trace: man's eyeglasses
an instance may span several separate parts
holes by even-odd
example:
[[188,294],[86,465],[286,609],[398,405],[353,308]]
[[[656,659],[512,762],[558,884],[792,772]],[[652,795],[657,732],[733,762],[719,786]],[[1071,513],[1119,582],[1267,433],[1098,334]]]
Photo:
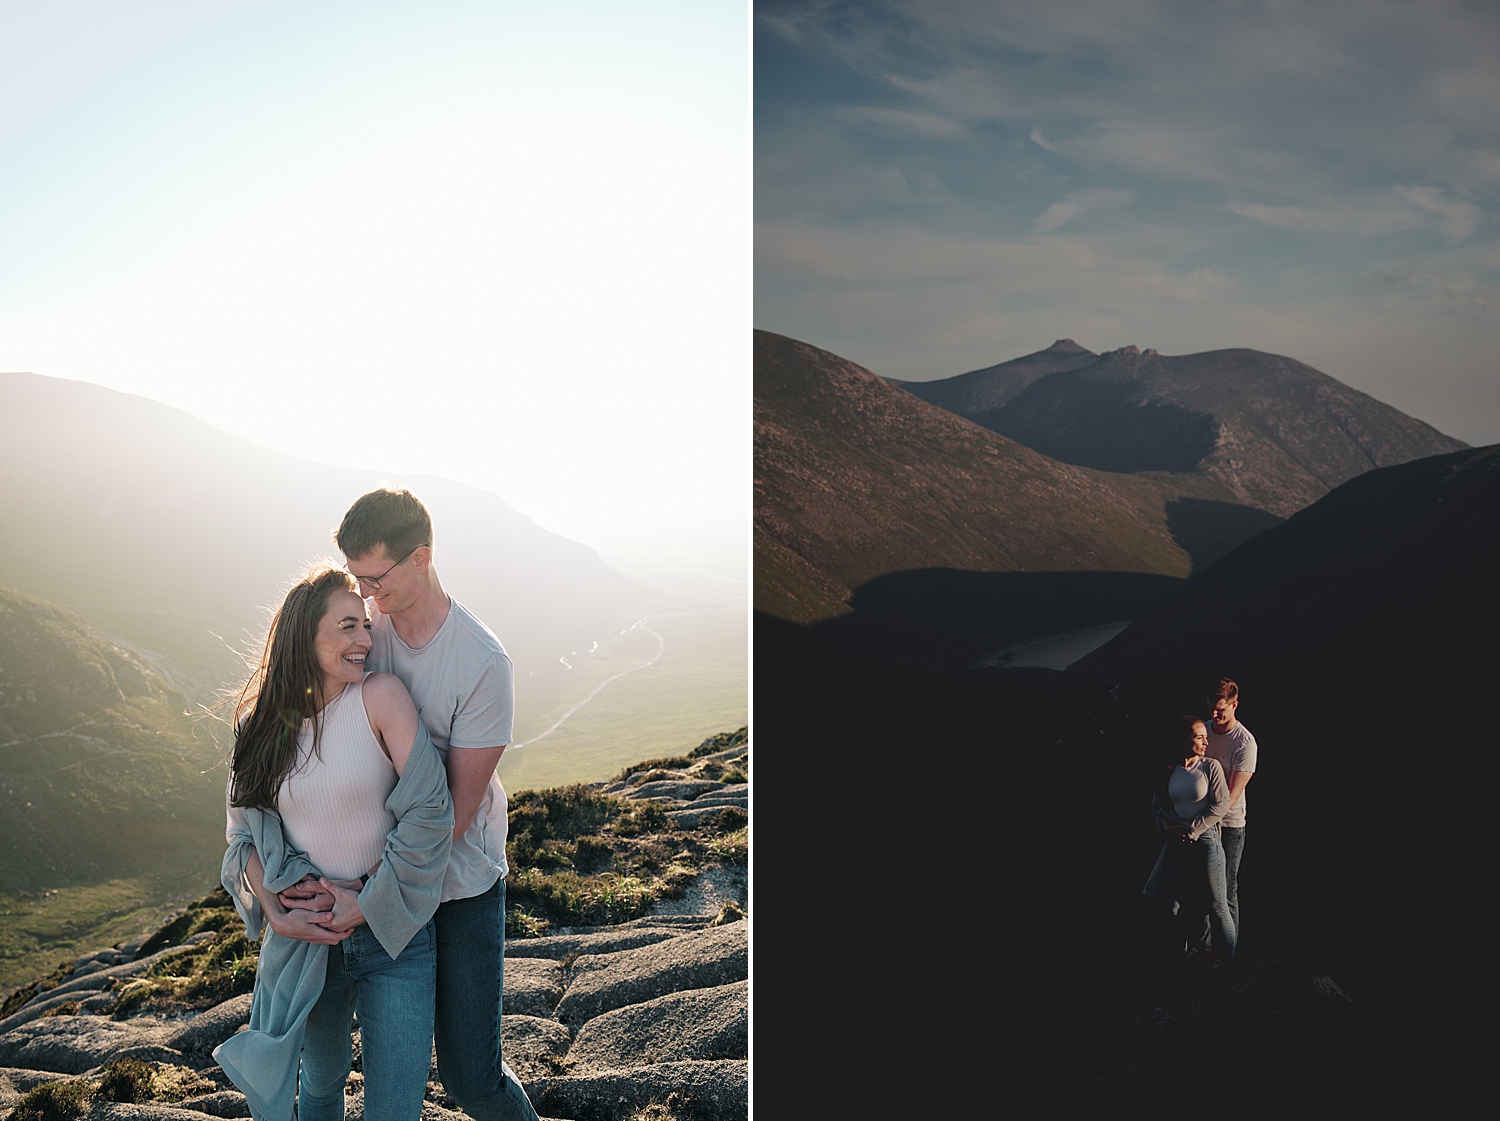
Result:
[[381,581],[392,571],[414,553],[416,548],[422,547],[427,543],[419,543],[388,568],[377,576],[372,577],[360,576],[356,574],[350,573],[359,583],[370,591],[378,591],[381,586]]

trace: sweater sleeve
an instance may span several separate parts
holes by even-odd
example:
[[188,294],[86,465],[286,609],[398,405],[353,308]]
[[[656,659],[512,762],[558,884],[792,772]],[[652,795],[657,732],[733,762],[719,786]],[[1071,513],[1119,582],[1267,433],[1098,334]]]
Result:
[[1215,759],[1205,758],[1201,765],[1206,767],[1209,787],[1208,802],[1203,814],[1193,820],[1189,835],[1191,840],[1195,841],[1204,833],[1219,823],[1227,813],[1230,805],[1228,788],[1221,765]]
[[221,882],[246,925],[248,937],[255,939],[264,934],[265,916],[259,902],[250,887],[246,871],[250,854],[259,854],[263,871],[263,884],[269,891],[278,892],[298,882],[306,875],[320,874],[304,854],[287,843],[282,832],[280,818],[274,811],[230,806],[226,795],[227,818],[226,833],[227,849],[221,864]]
[[372,933],[393,960],[435,912],[440,901],[454,826],[453,810],[444,766],[425,726],[419,722],[416,739],[399,780],[384,804],[397,820],[387,837],[380,864],[359,894],[360,908]]
[[1159,781],[1153,788],[1152,792],[1151,807],[1152,819],[1158,833],[1168,832],[1168,823],[1178,823],[1176,811],[1170,798],[1165,796],[1162,785]]

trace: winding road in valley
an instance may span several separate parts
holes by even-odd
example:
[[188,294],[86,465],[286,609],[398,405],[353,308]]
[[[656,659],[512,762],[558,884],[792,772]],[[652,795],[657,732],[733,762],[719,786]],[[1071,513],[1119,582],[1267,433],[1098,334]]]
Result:
[[639,665],[614,675],[598,685],[584,698],[565,712],[548,728],[528,741],[512,745],[513,749],[532,746],[556,731],[571,717],[584,707],[610,685],[629,675],[654,665],[664,655],[665,643],[661,635],[646,624],[643,618],[625,631],[638,630],[651,635],[657,640],[657,648],[653,655]]

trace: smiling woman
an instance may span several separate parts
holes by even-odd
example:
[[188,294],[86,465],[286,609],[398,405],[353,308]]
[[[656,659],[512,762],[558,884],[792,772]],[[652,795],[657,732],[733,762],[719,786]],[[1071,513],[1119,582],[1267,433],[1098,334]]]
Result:
[[[292,588],[271,622],[261,658],[235,700],[232,722],[237,729],[232,768],[231,804],[238,806],[272,806],[279,788],[296,763],[298,738],[305,724],[310,726],[313,752],[319,751],[325,705],[342,691],[346,682],[363,678],[362,656],[371,643],[363,627],[349,624],[369,622],[353,576],[330,566],[318,566]],[[362,641],[361,662],[357,672],[343,657]],[[335,605],[335,596],[348,597]]]
[[372,644],[370,632],[372,625],[365,602],[352,590],[335,590],[328,596],[327,607],[319,624],[314,644],[319,668],[323,675],[318,690],[320,708],[341,692],[346,684],[363,680],[366,656]]
[[262,943],[248,1029],[214,1052],[225,1072],[246,1094],[257,1116],[291,1116],[330,1121],[342,1116],[344,1086],[350,1071],[350,1024],[356,1007],[361,1022],[369,1116],[394,1121],[416,1115],[425,1091],[435,1002],[436,936],[433,924],[452,840],[453,812],[444,770],[405,687],[391,674],[365,674],[371,619],[350,573],[320,564],[292,587],[272,622],[262,657],[238,700],[222,884],[231,893],[252,937],[272,932]]

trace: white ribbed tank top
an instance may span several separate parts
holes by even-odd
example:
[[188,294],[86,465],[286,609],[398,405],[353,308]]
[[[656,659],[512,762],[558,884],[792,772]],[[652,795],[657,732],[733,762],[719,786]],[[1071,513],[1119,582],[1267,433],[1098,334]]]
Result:
[[395,817],[383,805],[399,779],[394,767],[381,748],[370,725],[363,701],[362,681],[347,684],[343,692],[321,710],[323,726],[317,756],[313,752],[313,721],[304,721],[298,740],[298,763],[281,787],[276,800],[285,836],[292,845],[306,853],[314,865],[331,878],[356,879],[378,864]]

